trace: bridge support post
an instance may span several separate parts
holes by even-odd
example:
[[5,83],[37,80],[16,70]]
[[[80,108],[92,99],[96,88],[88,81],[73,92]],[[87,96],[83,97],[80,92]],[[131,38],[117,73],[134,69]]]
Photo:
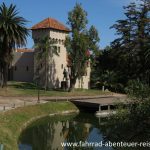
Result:
[[105,91],[105,87],[103,85],[102,87],[102,91],[104,92]]
[[3,150],[4,146],[3,144],[0,144],[0,150]]
[[101,105],[99,105],[99,112],[103,111],[101,109]]
[[99,118],[99,126],[101,123],[101,117],[97,117]]
[[110,105],[108,105],[108,111],[112,110],[110,109]]

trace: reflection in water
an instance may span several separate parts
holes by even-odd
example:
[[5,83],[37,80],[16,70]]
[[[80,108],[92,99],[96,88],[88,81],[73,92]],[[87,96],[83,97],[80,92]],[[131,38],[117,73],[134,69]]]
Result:
[[135,116],[135,114],[132,115],[134,116],[126,116],[122,117],[122,118],[117,116],[113,116],[107,119],[100,127],[104,137],[107,137],[107,140],[117,143],[122,143],[120,142],[128,143],[128,146],[123,146],[119,147],[119,146],[114,149],[119,150],[150,150],[150,126],[149,121],[139,117],[140,116]]
[[[57,118],[58,117],[52,118],[46,118],[42,119],[35,123],[29,126],[21,135],[19,141],[19,150],[70,150],[112,150],[111,148],[101,147],[79,147],[67,147],[63,148],[61,144],[63,142],[80,142],[78,141],[86,142],[84,141],[91,142],[98,142],[103,141],[103,138],[101,132],[99,128],[99,121],[94,115],[85,113],[81,113],[75,117],[71,117],[67,119],[65,119],[61,117]],[[58,120],[63,120],[61,121]]]

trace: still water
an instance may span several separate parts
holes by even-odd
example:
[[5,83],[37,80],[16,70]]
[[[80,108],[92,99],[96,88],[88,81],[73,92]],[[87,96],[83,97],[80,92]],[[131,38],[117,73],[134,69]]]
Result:
[[[18,143],[19,149],[20,150],[114,150],[110,147],[106,147],[102,146],[102,142],[104,142],[104,137],[102,133],[100,127],[100,123],[103,121],[99,118],[95,118],[94,114],[83,113],[81,113],[77,115],[73,115],[49,117],[43,118],[33,123],[24,130],[20,136]],[[69,146],[63,147],[61,146],[65,143],[74,143],[79,145],[80,143],[80,146],[68,147]],[[96,146],[91,145],[93,144]],[[105,141],[106,143],[106,138]]]

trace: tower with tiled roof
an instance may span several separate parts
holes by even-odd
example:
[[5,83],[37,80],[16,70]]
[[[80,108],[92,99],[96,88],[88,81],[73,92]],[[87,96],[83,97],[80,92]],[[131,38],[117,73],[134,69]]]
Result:
[[[58,88],[61,86],[61,82],[62,82],[64,78],[64,73],[63,75],[64,69],[67,69],[68,71],[67,64],[67,53],[66,49],[64,45],[64,42],[66,38],[66,36],[68,36],[70,31],[67,27],[58,21],[52,18],[48,18],[38,23],[31,28],[32,32],[32,37],[34,41],[35,44],[37,44],[40,39],[42,39],[47,36],[55,41],[57,41],[56,44],[57,51],[59,55],[53,55],[53,57],[51,58],[49,58],[49,63],[48,61],[49,66],[48,73],[48,82],[49,88]],[[83,77],[83,79],[82,83],[85,83],[81,87],[81,81],[77,81],[76,88],[80,88],[82,87],[87,89],[89,86],[88,87],[90,73],[88,73],[88,76]],[[43,84],[45,79],[44,78],[44,70],[42,72],[42,69],[44,69],[44,62],[43,64],[42,61],[40,65],[41,67],[40,73],[41,75],[41,84]],[[36,49],[35,52],[36,54]],[[36,62],[35,65],[36,67]],[[36,68],[35,66],[34,68]]]
[[[55,47],[57,48],[58,55],[54,55],[52,56],[54,57],[50,58],[49,59],[48,65],[49,63],[48,72],[48,84],[49,88],[59,88],[61,85],[61,81],[63,81],[63,72],[66,67],[67,69],[67,63],[66,58],[67,54],[66,49],[64,45],[64,42],[70,31],[67,27],[58,21],[52,18],[48,18],[38,23],[31,28],[32,32],[32,37],[33,39],[35,44],[37,44],[39,40],[47,36],[56,41]],[[42,61],[40,65],[41,67],[41,71],[40,71],[42,75],[41,84],[43,84],[44,80],[44,67],[41,66],[44,66],[44,61],[42,64]],[[42,70],[43,67],[43,72]],[[36,51],[35,52],[36,54]]]

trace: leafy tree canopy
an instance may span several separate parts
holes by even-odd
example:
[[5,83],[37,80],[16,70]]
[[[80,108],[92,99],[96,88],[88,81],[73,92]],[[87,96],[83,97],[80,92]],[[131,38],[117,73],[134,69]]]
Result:
[[71,72],[70,79],[71,85],[70,89],[73,89],[75,85],[77,78],[80,78],[85,74],[87,66],[88,60],[89,62],[90,54],[91,54],[94,56],[98,50],[99,49],[98,45],[99,39],[98,33],[95,27],[93,25],[88,31],[87,26],[88,21],[87,18],[87,12],[82,8],[81,4],[76,4],[72,11],[71,10],[68,14],[68,23],[70,26],[72,33],[71,31],[71,36],[67,38],[65,44],[68,52],[70,65]]

